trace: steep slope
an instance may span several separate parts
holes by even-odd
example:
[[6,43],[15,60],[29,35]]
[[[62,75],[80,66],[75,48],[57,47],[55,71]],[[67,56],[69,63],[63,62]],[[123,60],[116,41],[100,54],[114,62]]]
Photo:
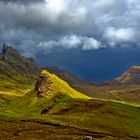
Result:
[[13,47],[7,46],[5,43],[3,46],[2,53],[0,55],[0,88],[3,89],[7,88],[11,89],[24,86],[25,85],[33,85],[35,82],[36,77],[38,76],[39,70],[34,61],[32,58],[26,58],[20,55],[20,54],[17,50],[12,48]]
[[36,84],[35,89],[37,92],[37,96],[40,97],[47,97],[53,94],[62,93],[60,94],[65,94],[73,98],[78,98],[89,99],[91,98],[81,93],[70,87],[68,83],[65,81],[61,79],[54,74],[49,73],[47,70],[42,70],[41,74]]
[[115,81],[122,84],[140,84],[140,66],[133,66],[131,67],[127,70],[127,71],[117,78],[116,77]]

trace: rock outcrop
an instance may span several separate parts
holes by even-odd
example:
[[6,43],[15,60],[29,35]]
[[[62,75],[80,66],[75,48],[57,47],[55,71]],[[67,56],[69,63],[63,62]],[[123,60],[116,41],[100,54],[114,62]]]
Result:
[[37,90],[37,97],[44,97],[50,94],[51,94],[49,87],[51,83],[48,79],[49,79],[49,75],[47,74],[40,74],[40,75],[37,81],[35,87],[36,92]]
[[69,85],[67,82],[61,79],[57,76],[54,74],[49,73],[47,70],[42,70],[42,71],[37,81],[35,86],[35,90],[37,95],[37,97],[47,97],[45,98],[54,96],[59,95],[61,95],[59,94],[69,96],[73,98],[78,98],[89,99],[91,98],[77,91],[71,87]]
[[2,50],[1,57],[3,60],[8,60],[12,57],[19,58],[21,58],[21,56],[19,52],[15,49],[10,46],[9,46],[4,43],[3,46]]

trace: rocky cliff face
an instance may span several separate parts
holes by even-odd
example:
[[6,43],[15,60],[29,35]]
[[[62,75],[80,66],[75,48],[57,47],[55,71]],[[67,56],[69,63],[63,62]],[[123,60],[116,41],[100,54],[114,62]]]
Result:
[[47,74],[41,74],[38,79],[35,86],[35,90],[37,91],[37,97],[45,97],[50,94],[51,94],[51,89],[50,91],[49,87],[52,82],[49,81],[48,78],[49,80],[49,75]]
[[4,42],[3,47],[1,55],[1,58],[4,60],[8,60],[12,57],[19,58],[21,58],[20,54],[17,50],[12,48],[13,47],[6,45]]

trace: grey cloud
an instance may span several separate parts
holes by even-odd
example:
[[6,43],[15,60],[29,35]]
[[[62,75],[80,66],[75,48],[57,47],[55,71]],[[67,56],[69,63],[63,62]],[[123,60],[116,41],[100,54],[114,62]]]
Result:
[[[0,2],[0,42],[6,41],[17,45],[26,55],[33,54],[35,55],[41,47],[43,52],[46,48],[46,52],[50,50],[55,49],[61,46],[61,49],[65,49],[76,48],[84,50],[98,49],[102,47],[107,47],[127,44],[132,43],[136,45],[140,45],[140,37],[139,39],[140,31],[140,5],[140,0],[77,0],[29,0],[4,0]],[[70,42],[74,40],[76,42]]]
[[117,29],[110,27],[111,28],[107,28],[105,32],[104,36],[107,40],[111,46],[113,46],[124,43],[138,43],[139,41],[138,35],[139,36],[137,32],[134,28],[121,28]]
[[8,26],[19,26],[27,28],[31,28],[34,30],[37,28],[42,28],[47,29],[49,28],[53,30],[57,28],[63,28],[76,27],[83,23],[85,21],[86,17],[86,12],[85,8],[81,7],[74,9],[70,7],[66,4],[63,5],[63,1],[62,0],[58,0],[57,4],[56,5],[54,0],[48,0],[48,2],[38,4],[34,3],[31,5],[23,5],[16,3],[8,3],[6,4],[2,2],[0,4],[0,13],[1,22],[7,25]]

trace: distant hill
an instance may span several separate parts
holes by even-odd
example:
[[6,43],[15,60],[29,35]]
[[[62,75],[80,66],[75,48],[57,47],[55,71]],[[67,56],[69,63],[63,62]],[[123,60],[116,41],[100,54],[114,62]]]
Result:
[[34,58],[26,58],[20,55],[20,53],[15,49],[5,44],[3,44],[2,53],[1,51],[0,58],[0,88],[11,88],[21,87],[25,85],[33,85],[35,84],[35,80],[39,73],[39,70],[33,59]]
[[115,79],[115,81],[121,84],[140,84],[140,66],[133,66],[131,67],[125,72],[120,76],[119,77]]

